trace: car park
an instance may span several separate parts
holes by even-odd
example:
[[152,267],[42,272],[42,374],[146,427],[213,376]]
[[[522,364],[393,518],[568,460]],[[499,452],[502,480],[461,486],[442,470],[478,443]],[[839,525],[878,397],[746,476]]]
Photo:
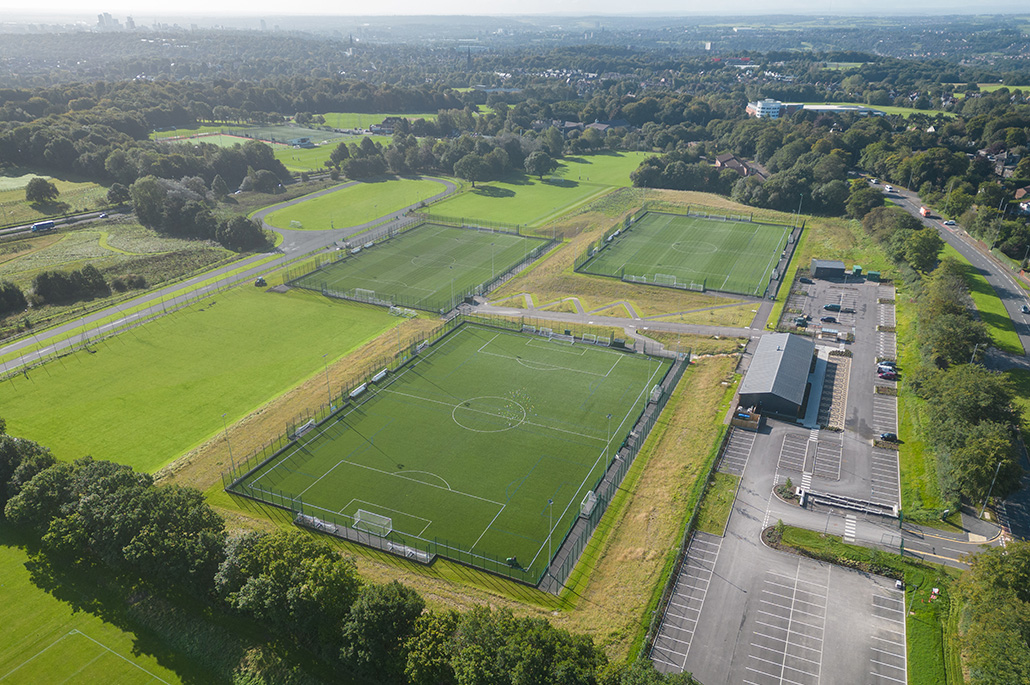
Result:
[[837,319],[835,317],[831,316],[823,316],[825,317],[821,317],[821,322],[826,323],[837,323]]
[[896,372],[890,371],[885,371],[878,374],[881,379],[885,380],[896,381],[898,378]]
[[814,281],[810,278],[805,277],[801,277],[800,279],[799,277],[799,282],[803,284],[814,284]]
[[880,433],[879,438],[880,440],[888,442],[898,442],[898,437],[895,433],[891,432]]

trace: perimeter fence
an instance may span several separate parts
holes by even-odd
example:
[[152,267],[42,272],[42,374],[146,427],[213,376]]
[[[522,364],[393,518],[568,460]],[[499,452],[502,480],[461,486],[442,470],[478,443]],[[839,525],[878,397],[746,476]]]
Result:
[[246,458],[231,462],[230,470],[222,474],[223,489],[227,492],[290,511],[297,524],[422,563],[430,563],[438,556],[532,586],[557,592],[564,584],[631,465],[688,365],[689,355],[669,355],[678,357],[655,388],[623,443],[610,460],[606,471],[592,486],[597,504],[578,518],[557,548],[558,553],[546,570],[533,572],[503,558],[477,552],[459,542],[438,538],[429,539],[395,530],[384,536],[354,529],[352,517],[305,503],[302,498],[276,489],[274,481],[259,488],[248,482],[250,476],[276,459],[298,459],[306,443],[319,433],[318,429],[340,411],[361,404],[369,385],[381,382],[415,360],[427,347],[435,344],[466,323],[551,337],[561,336],[576,344],[612,345],[612,339],[585,332],[581,337],[554,332],[547,327],[528,324],[521,318],[490,318],[461,314],[445,322],[441,327],[410,342],[391,358],[382,358],[371,364],[349,386],[334,393],[327,389],[329,401],[286,422],[283,433]]

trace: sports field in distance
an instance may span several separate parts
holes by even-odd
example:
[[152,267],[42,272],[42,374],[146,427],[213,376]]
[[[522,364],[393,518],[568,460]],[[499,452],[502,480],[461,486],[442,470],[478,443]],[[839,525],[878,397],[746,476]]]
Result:
[[790,227],[649,212],[630,229],[615,239],[581,270],[603,276],[646,278],[648,283],[687,285],[704,283],[706,289],[758,296],[763,294],[789,235]]
[[372,385],[360,403],[346,407],[244,479],[242,490],[260,497],[262,492],[276,492],[303,501],[305,513],[347,524],[359,509],[392,519],[391,541],[455,557],[433,543],[462,549],[460,561],[469,561],[469,554],[499,561],[515,556],[531,581],[541,576],[548,562],[548,535],[555,553],[577,517],[583,496],[595,486],[645,406],[650,389],[662,379],[671,361],[465,323],[380,384]]
[[394,179],[375,182],[361,182],[284,207],[270,213],[264,220],[270,225],[282,229],[324,230],[357,226],[372,221],[408,206],[431,198],[445,191],[446,186],[439,181],[427,178],[412,179]]
[[[452,309],[454,300],[505,272],[547,244],[545,239],[432,224],[426,224],[296,280],[293,285],[316,290],[326,289],[361,298],[354,289],[373,291],[375,299],[389,301],[397,305],[437,311]],[[364,295],[367,302],[371,292]]]

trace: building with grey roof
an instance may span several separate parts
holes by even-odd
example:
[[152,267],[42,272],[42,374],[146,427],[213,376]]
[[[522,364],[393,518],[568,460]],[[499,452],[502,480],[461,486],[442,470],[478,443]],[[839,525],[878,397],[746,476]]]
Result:
[[796,417],[804,401],[808,377],[815,350],[814,341],[809,338],[786,333],[767,334],[761,338],[741,385],[739,393],[739,405],[748,408],[754,406],[761,407],[762,413],[770,413]]
[[811,274],[813,278],[830,279],[843,279],[845,271],[845,265],[843,261],[832,260],[812,259],[811,266]]

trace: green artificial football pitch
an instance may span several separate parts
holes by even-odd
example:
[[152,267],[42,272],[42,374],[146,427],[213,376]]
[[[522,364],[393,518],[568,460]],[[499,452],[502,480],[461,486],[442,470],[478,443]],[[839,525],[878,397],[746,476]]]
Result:
[[649,212],[632,227],[618,236],[581,269],[585,272],[618,278],[644,280],[649,283],[686,287],[703,285],[705,289],[757,296],[762,296],[783,250],[791,227]]
[[[473,292],[477,287],[504,273],[525,259],[541,252],[549,242],[545,239],[433,224],[425,224],[298,279],[293,284],[300,287],[318,290],[326,289],[358,299],[388,301],[397,305],[435,311],[447,311],[466,294]],[[355,294],[356,288],[374,293]]]
[[391,543],[411,546],[489,569],[513,556],[531,581],[540,577],[576,520],[586,493],[594,488],[645,407],[651,387],[660,382],[672,362],[643,355],[464,323],[383,382],[370,385],[359,402],[349,404],[236,485],[234,490],[264,499],[283,497],[302,501],[305,513],[347,526],[359,509],[392,519]]

